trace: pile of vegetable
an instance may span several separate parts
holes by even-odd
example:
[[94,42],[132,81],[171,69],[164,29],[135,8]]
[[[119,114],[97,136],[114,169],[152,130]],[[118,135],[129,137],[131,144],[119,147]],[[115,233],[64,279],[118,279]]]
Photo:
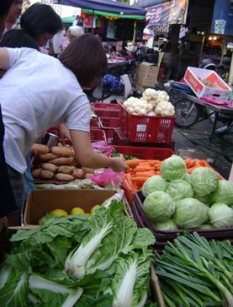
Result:
[[220,228],[233,226],[233,184],[226,180],[219,180],[219,176],[213,169],[206,167],[198,167],[193,170],[191,174],[186,172],[186,165],[183,159],[174,155],[163,161],[160,167],[160,175],[153,176],[146,180],[142,187],[142,192],[145,198],[143,204],[143,208],[146,215],[155,225],[156,228],[163,230],[171,230],[179,228],[202,228],[206,229],[211,228]]
[[213,240],[209,241],[195,233],[187,237],[181,236],[175,239],[174,243],[168,242],[162,255],[156,255],[155,262],[156,272],[159,278],[165,302],[168,307],[176,307],[185,306],[189,307],[224,306],[233,307],[233,248],[229,241],[224,241],[218,242]]
[[154,237],[148,229],[138,229],[132,219],[124,215],[124,204],[114,201],[109,206],[98,208],[89,219],[83,215],[76,215],[64,217],[47,216],[40,227],[29,231],[23,230],[17,232],[11,239],[13,246],[11,252],[7,255],[0,273],[0,301],[2,306],[57,306],[87,306],[144,306],[149,299],[150,266],[153,260],[153,254],[147,247],[154,243]]
[[[126,161],[126,162],[130,169],[125,173],[124,178],[123,187],[127,193],[129,200],[131,200],[135,191],[141,190],[144,183],[147,179],[151,177],[156,175],[160,175],[160,168],[162,161],[158,160],[144,160],[134,159],[131,161]],[[184,160],[186,167],[186,172],[190,174],[198,167],[206,167],[211,168],[209,164],[205,160],[201,160],[188,158]]]
[[169,102],[169,98],[168,94],[164,91],[159,91],[161,90],[156,91],[155,89],[147,88],[143,93],[142,98],[129,97],[123,104],[126,109],[132,114],[137,115],[166,116],[170,116],[175,114],[175,110],[173,105]]

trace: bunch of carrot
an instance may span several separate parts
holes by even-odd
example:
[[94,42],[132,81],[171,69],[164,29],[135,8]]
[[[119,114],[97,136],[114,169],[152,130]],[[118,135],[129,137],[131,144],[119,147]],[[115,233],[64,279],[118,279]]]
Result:
[[[160,175],[160,166],[163,161],[157,160],[144,160],[136,159],[134,160],[129,160],[125,162],[130,169],[124,174],[124,178],[122,186],[126,193],[126,195],[129,201],[133,201],[133,193],[136,191],[141,190],[142,186],[147,179],[152,176],[156,175]],[[211,168],[207,161],[195,159],[188,158],[183,161],[186,163],[186,168],[188,173],[191,174],[194,169],[198,167],[207,167]]]

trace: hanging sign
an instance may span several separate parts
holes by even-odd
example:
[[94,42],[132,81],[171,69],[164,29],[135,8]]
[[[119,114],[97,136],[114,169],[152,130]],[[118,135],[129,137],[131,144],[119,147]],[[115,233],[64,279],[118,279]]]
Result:
[[180,24],[185,24],[186,22],[187,11],[188,5],[188,0],[171,0],[173,1],[168,1],[148,8],[148,10],[146,14],[146,20],[149,25],[159,25]]

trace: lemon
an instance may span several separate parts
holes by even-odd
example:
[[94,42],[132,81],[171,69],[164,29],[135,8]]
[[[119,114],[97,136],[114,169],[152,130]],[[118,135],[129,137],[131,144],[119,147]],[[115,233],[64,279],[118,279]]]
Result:
[[71,211],[71,215],[74,215],[85,214],[84,210],[82,208],[78,207],[74,207]]
[[68,216],[68,214],[65,210],[61,209],[55,209],[51,211],[50,214],[58,217],[64,216]]
[[85,213],[85,214],[88,218],[92,216],[91,215],[90,213]]
[[101,207],[101,206],[97,204],[98,205],[93,206],[90,212],[91,214],[92,216],[95,211],[96,210]]

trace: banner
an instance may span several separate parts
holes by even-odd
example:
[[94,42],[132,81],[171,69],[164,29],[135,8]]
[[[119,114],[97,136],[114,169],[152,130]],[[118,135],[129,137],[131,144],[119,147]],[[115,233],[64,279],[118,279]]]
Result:
[[214,12],[213,15],[211,33],[216,34],[220,34],[224,35],[233,36],[233,7],[229,0],[215,0]]
[[146,20],[149,26],[150,25],[159,25],[180,24],[185,24],[186,22],[188,4],[188,0],[171,0],[173,1],[168,1],[148,8],[148,10],[146,14]]

